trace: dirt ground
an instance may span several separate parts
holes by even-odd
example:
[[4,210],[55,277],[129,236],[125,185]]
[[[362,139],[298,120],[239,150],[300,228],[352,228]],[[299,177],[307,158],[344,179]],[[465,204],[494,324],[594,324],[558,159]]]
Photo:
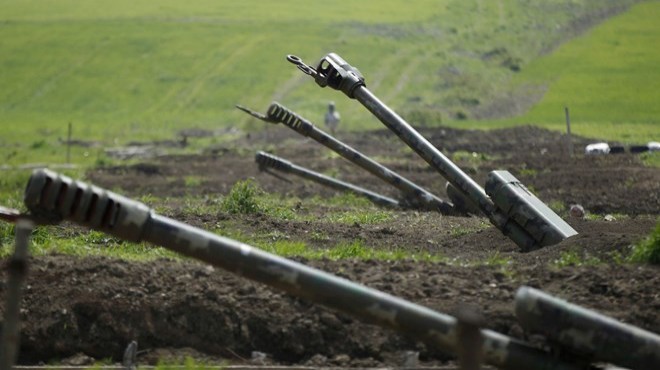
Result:
[[[660,213],[660,170],[643,166],[637,155],[583,156],[582,147],[593,140],[574,138],[577,156],[567,157],[563,135],[531,126],[491,131],[465,131],[446,128],[424,129],[420,132],[446,154],[458,153],[456,162],[482,185],[489,170],[508,169],[544,201],[552,205],[580,234],[556,245],[523,254],[493,226],[484,226],[485,220],[477,217],[453,217],[430,212],[396,211],[394,219],[371,225],[331,223],[320,221],[285,221],[265,215],[193,214],[175,210],[168,216],[204,228],[211,228],[218,219],[232,219],[244,234],[278,232],[317,248],[327,248],[343,241],[359,240],[372,247],[437,253],[447,257],[446,262],[331,260],[303,260],[299,261],[442,312],[451,313],[464,303],[480,307],[487,328],[518,338],[527,338],[514,317],[513,296],[520,285],[528,285],[660,334],[660,267],[615,263],[654,228]],[[131,340],[138,340],[140,365],[190,356],[211,363],[307,365],[311,366],[402,367],[410,351],[419,352],[420,365],[439,365],[452,357],[394,332],[361,323],[350,317],[301,300],[194,261],[160,260],[142,263],[102,258],[79,258],[55,255],[32,259],[22,316],[24,322],[20,364],[58,361],[77,364],[102,359],[121,360],[123,350]],[[133,197],[150,194],[176,201],[186,195],[216,196],[226,194],[236,181],[251,177],[267,192],[306,199],[313,196],[331,197],[336,191],[289,176],[290,183],[259,171],[253,159],[256,150],[265,150],[316,171],[337,174],[342,179],[396,198],[396,190],[315,143],[279,126],[209,150],[199,155],[159,157],[136,165],[101,168],[88,174],[89,181]],[[445,181],[387,130],[339,134],[340,139],[442,197]],[[601,262],[560,268],[554,263],[569,251],[583,259]],[[591,216],[585,219],[570,218],[565,210],[573,203],[581,203]],[[310,208],[303,202],[298,212],[321,216],[329,210],[322,206]],[[187,175],[200,179],[192,186],[184,181]],[[330,236],[325,239],[311,237],[314,232]],[[485,261],[503,258],[505,265]]]

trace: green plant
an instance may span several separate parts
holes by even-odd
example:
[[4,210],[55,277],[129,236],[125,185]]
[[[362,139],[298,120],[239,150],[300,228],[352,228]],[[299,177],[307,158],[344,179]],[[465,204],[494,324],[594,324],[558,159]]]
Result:
[[560,257],[553,262],[554,266],[558,267],[575,266],[579,266],[581,261],[580,256],[574,251],[565,251],[560,254]]
[[185,176],[184,179],[184,185],[187,187],[196,187],[202,184],[202,177],[198,176]]
[[647,151],[649,152],[641,153],[640,158],[645,165],[651,167],[660,167],[660,152],[656,151],[650,152],[652,151]]
[[249,214],[259,212],[261,208],[257,200],[257,196],[261,191],[252,179],[245,180],[236,182],[227,196],[223,198],[222,205],[223,210],[229,213],[236,214]]
[[514,263],[513,262],[510,257],[504,257],[499,254],[499,252],[496,252],[492,254],[482,263],[487,266],[493,266],[505,268],[510,266]]
[[574,250],[567,250],[569,251],[564,251],[560,254],[559,258],[553,261],[553,265],[556,267],[579,266],[591,266],[596,265],[602,263],[602,262],[598,257],[586,255],[582,256]]
[[660,220],[649,236],[634,246],[631,253],[628,258],[629,262],[642,263],[647,263],[660,265]]
[[535,177],[538,173],[539,172],[535,169],[529,168],[523,168],[519,170],[518,173],[520,176]]
[[268,252],[276,254],[285,257],[301,256],[308,257],[312,257],[312,254],[305,243],[300,241],[280,240],[275,241],[261,246],[262,249]]
[[360,241],[354,241],[353,243],[347,244],[340,244],[329,250],[326,254],[327,257],[331,259],[369,259],[373,257],[374,253],[373,249],[367,247]]

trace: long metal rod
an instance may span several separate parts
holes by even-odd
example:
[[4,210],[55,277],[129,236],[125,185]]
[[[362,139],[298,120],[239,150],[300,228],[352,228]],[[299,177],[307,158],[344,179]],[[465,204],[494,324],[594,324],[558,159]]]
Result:
[[486,191],[481,187],[391,109],[390,109],[366,88],[365,81],[359,70],[349,64],[335,53],[329,53],[320,60],[315,68],[306,64],[298,56],[290,55],[286,58],[305,73],[313,77],[318,85],[341,91],[350,98],[356,99],[435,169],[453,186],[454,190],[473,203],[488,217],[491,223],[526,251],[546,245],[553,244],[578,233],[530,192],[512,175],[506,171],[494,171],[490,173]]
[[404,177],[379,163],[364,154],[340,141],[317,127],[312,123],[301,116],[278,103],[274,102],[269,106],[267,115],[263,115],[241,106],[236,107],[255,117],[268,122],[282,123],[303,136],[309,137],[345,158],[351,162],[396,188],[403,194],[404,201],[411,206],[429,210],[434,210],[446,214],[457,214],[452,204],[438,197]]
[[520,287],[515,297],[515,313],[522,327],[531,332],[541,333],[554,342],[564,346],[572,352],[578,353],[592,359],[619,365],[631,369],[660,369],[660,336],[637,327],[631,326],[595,312],[570,303],[530,287]]
[[[97,187],[74,181],[66,177],[47,170],[38,170],[33,173],[25,192],[24,202],[34,217],[42,217],[47,220],[66,219],[129,241],[146,241],[201,260],[234,273],[292,294],[357,317],[366,322],[389,328],[409,335],[445,352],[456,354],[457,341],[456,319],[430,309],[307,266],[266,252],[243,243],[208,232],[156,214],[145,205]],[[484,339],[483,354],[486,362],[505,369],[518,370],[576,370],[582,368],[553,357],[547,353],[490,330],[481,330]]]
[[383,206],[394,207],[400,207],[399,202],[396,200],[355,185],[318,173],[297,165],[284,159],[271,154],[259,151],[256,156],[256,162],[262,167],[267,167],[293,174],[337,190],[351,192],[359,196],[366,197],[375,204]]
[[468,176],[464,175],[463,171],[397,114],[383,103],[364,86],[359,86],[353,90],[354,97],[382,122],[386,126],[436,170],[459,191],[469,199],[476,203],[479,208],[499,230],[511,238],[520,246],[529,247],[535,245],[536,241],[520,226],[514,222],[510,222],[509,218],[498,209],[482,188]]
[[13,254],[8,263],[8,272],[6,296],[5,312],[2,330],[2,334],[0,338],[0,370],[10,370],[16,362],[20,340],[20,307],[22,299],[23,288],[27,273],[30,235],[34,227],[33,223],[27,219],[21,218],[16,219],[15,234],[15,249]]

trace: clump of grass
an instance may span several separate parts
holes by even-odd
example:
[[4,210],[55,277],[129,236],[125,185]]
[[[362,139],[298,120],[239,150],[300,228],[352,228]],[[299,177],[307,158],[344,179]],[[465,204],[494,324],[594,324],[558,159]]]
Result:
[[660,152],[654,151],[655,152],[648,151],[650,152],[641,153],[640,158],[645,165],[649,167],[656,167],[660,168]]
[[476,165],[483,163],[483,162],[492,159],[484,153],[473,152],[463,151],[457,151],[452,154],[452,160],[459,162],[467,162],[471,164]]
[[223,199],[222,206],[223,210],[229,213],[236,214],[250,214],[259,212],[261,208],[257,199],[258,195],[261,191],[252,179],[245,180],[236,182],[227,196]]
[[4,250],[13,249],[12,247],[14,242],[14,237],[15,233],[14,229],[14,225],[4,222],[0,222],[0,250]]
[[391,261],[398,260],[410,260],[432,262],[438,262],[445,261],[444,256],[438,254],[422,253],[412,253],[403,249],[383,250],[378,250],[365,245],[363,242],[358,240],[351,243],[345,243],[339,244],[333,248],[312,256],[318,258],[327,258],[335,260],[344,259],[375,260]]
[[[159,361],[155,368],[157,370],[172,370],[176,369],[181,370],[204,370],[212,368],[217,367],[194,358],[187,356],[183,358],[176,358],[170,359],[163,361]],[[221,367],[225,365],[223,363]]]
[[344,212],[336,214],[332,214],[328,216],[328,219],[333,222],[338,222],[346,224],[375,224],[388,221],[392,218],[391,214],[387,212],[378,210],[371,211],[360,211]]
[[600,259],[594,256],[587,256],[589,255],[582,256],[577,252],[573,250],[565,251],[561,253],[559,258],[553,261],[553,265],[560,268],[570,266],[591,266],[599,264],[602,262]]
[[199,176],[187,176],[185,177],[184,178],[184,185],[187,187],[195,187],[200,186],[202,182],[202,178]]
[[535,177],[538,173],[539,172],[535,169],[531,168],[523,168],[518,171],[518,174],[521,176]]
[[308,257],[313,257],[305,242],[299,241],[277,240],[273,243],[269,243],[262,246],[262,249],[268,252],[276,254],[285,257],[301,256]]
[[327,252],[326,257],[337,260],[338,259],[372,259],[374,256],[374,250],[365,246],[361,241],[356,241],[349,244],[340,244],[335,247],[331,249]]
[[642,263],[647,263],[660,265],[660,222],[658,222],[652,233],[646,238],[638,244],[634,246],[632,252],[627,259],[631,262]]
[[491,255],[484,261],[484,265],[488,266],[492,266],[504,268],[511,266],[514,262],[510,258],[501,256],[499,253],[500,252],[496,252]]

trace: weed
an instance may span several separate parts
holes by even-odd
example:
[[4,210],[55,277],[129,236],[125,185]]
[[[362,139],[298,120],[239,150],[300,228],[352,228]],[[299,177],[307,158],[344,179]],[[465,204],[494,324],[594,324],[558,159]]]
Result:
[[455,237],[459,237],[465,235],[471,234],[471,233],[475,232],[475,230],[471,228],[459,227],[453,227],[455,228],[451,228],[449,232],[451,236]]
[[523,168],[518,171],[519,176],[534,177],[538,174],[538,171],[536,169],[528,168]]
[[261,208],[257,200],[257,196],[261,191],[252,179],[245,180],[236,182],[227,196],[223,198],[222,207],[226,212],[234,214],[250,214],[259,212]]
[[14,242],[15,238],[15,229],[13,224],[8,223],[4,222],[0,222],[0,251],[4,252],[6,251],[10,253],[10,250],[13,251]]
[[374,253],[373,249],[367,247],[360,241],[356,241],[349,244],[342,244],[338,245],[331,249],[326,253],[326,256],[331,259],[372,259],[375,253]]
[[490,224],[482,221],[476,226],[464,227],[466,226],[458,226],[450,225],[450,228],[448,232],[451,236],[455,237],[459,237],[464,235],[468,235],[490,227]]
[[652,152],[651,151],[640,154],[640,158],[645,165],[651,167],[660,167],[660,151],[654,151]]
[[301,203],[297,198],[292,198],[282,199],[260,191],[260,195],[256,199],[260,207],[260,211],[274,218],[282,220],[291,220],[298,219],[297,214],[295,210],[302,208]]
[[491,159],[489,156],[484,153],[471,152],[465,151],[457,151],[452,154],[452,160],[456,162],[467,162],[473,165],[477,165],[482,163]]
[[379,210],[367,211],[357,210],[357,211],[334,213],[327,216],[326,217],[329,221],[347,224],[357,224],[361,225],[370,224],[375,224],[388,221],[392,218],[392,214],[389,212]]
[[561,253],[559,258],[553,261],[553,265],[560,268],[570,266],[591,266],[596,265],[602,263],[600,259],[594,256],[587,256],[589,255],[582,256],[573,250],[569,250]]
[[[219,366],[210,366],[205,363],[188,356],[184,358],[174,359],[166,361],[159,361],[154,370],[204,370],[211,368],[216,368]],[[224,368],[223,364],[220,368]]]
[[136,200],[149,206],[150,206],[158,202],[158,197],[155,196],[149,193],[141,195],[136,199]]
[[286,234],[278,230],[274,230],[274,231],[268,233],[262,236],[268,240],[277,241],[283,239],[289,239],[290,237]]
[[45,147],[46,145],[47,144],[45,140],[37,140],[39,141],[35,141],[30,144],[30,149],[35,150],[35,149],[39,149]]
[[513,262],[510,258],[501,256],[499,252],[495,252],[486,259],[483,264],[487,266],[493,266],[500,267],[504,268],[509,267],[513,264]]
[[303,256],[308,258],[312,256],[307,246],[304,242],[299,241],[281,240],[276,240],[275,242],[266,244],[267,245],[262,246],[262,249],[268,252],[276,254],[284,257]]
[[323,242],[328,241],[331,239],[330,238],[326,233],[317,231],[313,231],[310,236],[310,239],[314,241]]
[[613,251],[609,253],[609,257],[611,258],[612,262],[618,265],[624,264],[628,260],[618,251]]
[[198,176],[185,176],[184,179],[184,185],[187,187],[196,187],[201,185],[202,181],[202,177]]
[[628,258],[629,262],[640,263],[647,263],[660,265],[660,220],[650,235],[642,241],[633,247],[632,251]]

